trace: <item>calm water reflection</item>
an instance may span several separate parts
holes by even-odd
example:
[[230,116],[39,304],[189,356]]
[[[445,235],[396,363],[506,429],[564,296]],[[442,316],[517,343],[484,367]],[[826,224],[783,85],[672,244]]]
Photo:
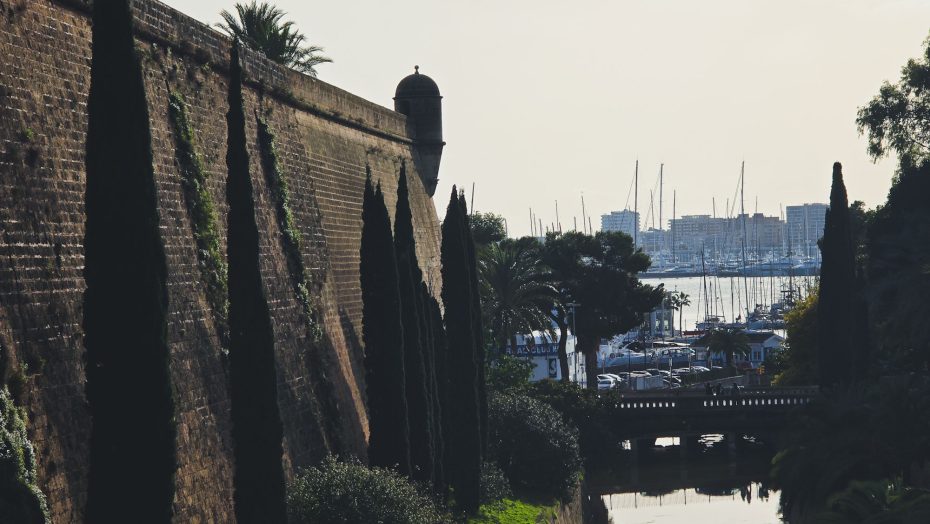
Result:
[[733,489],[730,493],[716,492],[707,493],[700,489],[680,489],[663,495],[651,495],[639,493],[623,493],[607,495],[602,498],[614,524],[677,524],[681,523],[696,524],[775,524],[783,522],[778,515],[778,492],[766,490],[761,483],[751,483],[740,489]]
[[626,466],[611,476],[593,480],[593,492],[601,494],[613,524],[780,524],[778,503],[779,493],[765,488],[773,447],[759,438],[746,435],[705,435],[691,438],[684,448],[679,438],[661,438],[655,441],[638,442],[636,455],[628,448]]

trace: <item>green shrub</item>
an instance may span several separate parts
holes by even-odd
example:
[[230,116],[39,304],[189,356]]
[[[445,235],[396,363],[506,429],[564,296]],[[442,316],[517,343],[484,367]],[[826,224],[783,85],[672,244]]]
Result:
[[490,426],[489,445],[489,455],[499,464],[514,488],[545,497],[569,498],[572,494],[579,476],[581,465],[577,429],[565,422],[561,414],[549,405],[525,395],[494,394],[489,401]]
[[48,512],[45,497],[36,484],[36,470],[35,453],[26,433],[25,418],[15,406],[6,388],[0,386],[0,521],[5,522],[30,523],[43,523],[48,521]]
[[512,392],[512,393],[525,391],[530,384],[530,380],[535,364],[525,359],[503,354],[499,354],[487,359],[486,382],[489,390],[504,393]]
[[528,395],[551,406],[559,412],[579,430],[579,445],[588,470],[610,466],[609,455],[611,451],[620,452],[620,440],[610,426],[612,406],[616,399],[613,395],[599,396],[596,391],[583,388],[575,384],[549,380],[544,380],[532,384],[528,391]]
[[304,470],[290,486],[288,494],[288,520],[292,523],[312,523],[316,524],[337,523],[431,524],[452,523],[451,518],[437,507],[435,503],[408,480],[392,470],[366,467],[356,460],[341,462],[329,455],[319,466]]
[[508,481],[502,470],[495,463],[486,461],[482,463],[480,482],[480,503],[483,505],[494,503],[512,496],[512,492]]

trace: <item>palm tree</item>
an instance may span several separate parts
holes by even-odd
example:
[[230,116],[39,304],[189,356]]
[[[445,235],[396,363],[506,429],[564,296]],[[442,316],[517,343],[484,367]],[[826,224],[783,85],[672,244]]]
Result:
[[683,310],[685,306],[691,305],[690,296],[682,291],[672,291],[668,296],[671,307],[679,312],[679,331],[683,333]]
[[318,46],[303,46],[307,38],[295,29],[293,21],[281,22],[286,13],[266,2],[259,4],[254,0],[248,4],[236,4],[237,17],[225,10],[220,13],[225,22],[216,25],[233,38],[242,41],[245,45],[262,53],[271,60],[311,76],[317,77],[315,66],[333,61],[329,58],[321,55],[323,48]]
[[551,325],[549,313],[557,293],[555,288],[548,282],[549,271],[533,253],[520,245],[510,244],[501,245],[491,244],[482,252],[479,264],[479,273],[481,285],[482,309],[499,348],[509,341],[513,351],[517,346],[517,335],[530,333],[535,330],[548,330]]
[[745,356],[749,354],[750,349],[748,337],[742,329],[717,329],[710,332],[706,339],[710,353],[721,353],[725,355],[726,363],[727,366],[732,366],[733,356],[738,355]]

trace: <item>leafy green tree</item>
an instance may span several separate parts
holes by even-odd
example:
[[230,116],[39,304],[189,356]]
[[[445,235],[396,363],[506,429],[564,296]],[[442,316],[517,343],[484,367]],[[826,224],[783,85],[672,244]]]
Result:
[[216,25],[230,36],[251,48],[262,53],[271,60],[311,76],[317,77],[316,66],[325,63],[332,63],[331,59],[322,55],[323,48],[315,45],[304,45],[306,37],[297,30],[292,21],[281,22],[286,13],[269,3],[253,0],[250,4],[235,4],[236,15],[224,10],[220,13],[225,22]]
[[930,317],[930,279],[927,272],[930,267],[930,243],[922,240],[930,231],[930,208],[927,204],[927,196],[930,192],[930,162],[919,165],[913,164],[902,158],[899,173],[889,192],[887,203],[876,211],[869,225],[865,277],[868,284],[864,294],[869,306],[868,320],[874,352],[869,362],[874,372],[930,370],[930,323],[925,320]]
[[360,257],[360,276],[363,306],[363,338],[365,349],[366,388],[370,430],[368,456],[370,465],[394,468],[405,475],[410,473],[410,436],[408,423],[404,349],[404,335],[400,313],[400,293],[390,220],[380,188],[374,189],[368,167],[363,203]]
[[278,405],[274,337],[268,305],[263,289],[259,259],[260,243],[255,211],[255,200],[250,172],[242,91],[242,77],[238,44],[234,44],[231,53],[227,121],[227,154],[228,248],[230,351],[230,390],[235,463],[234,482],[234,498],[237,520],[249,522],[263,520],[280,522],[285,519],[286,488],[282,462],[283,452],[283,430]]
[[497,245],[492,243],[482,254],[479,266],[481,282],[482,309],[493,334],[496,347],[503,348],[509,341],[512,352],[517,350],[517,335],[524,335],[536,330],[547,330],[551,324],[549,311],[556,297],[556,289],[546,281],[549,272],[534,253],[514,244]]
[[748,355],[750,351],[749,339],[744,331],[740,329],[723,328],[712,330],[706,337],[706,342],[710,352],[724,355],[726,366],[733,366],[734,355],[744,356]]
[[488,212],[487,213],[475,212],[469,216],[470,225],[475,244],[478,246],[484,246],[504,240],[506,237],[506,230],[503,216]]
[[821,244],[822,258],[817,318],[818,332],[818,352],[820,384],[825,387],[848,383],[852,378],[852,362],[857,359],[852,328],[850,321],[853,317],[857,292],[854,251],[852,241],[847,197],[840,162],[833,164],[833,180],[830,199],[830,206],[826,214],[824,232]]
[[466,512],[473,513],[479,508],[479,491],[482,450],[477,343],[475,339],[472,280],[469,267],[467,225],[457,190],[454,186],[442,227],[441,255],[443,284],[442,293],[448,349],[445,367],[449,384],[447,403],[443,410],[450,422],[446,443],[449,448],[449,461],[445,468],[457,505]]
[[131,3],[124,1],[94,2],[92,14],[93,37],[87,110],[84,263],[83,339],[85,347],[86,392],[92,424],[89,445],[86,516],[87,522],[120,522],[128,515],[144,515],[149,522],[170,522],[175,491],[176,451],[176,413],[169,366],[170,352],[167,337],[168,302],[166,253],[159,229],[160,221],[153,163],[152,141],[144,75],[133,37]]
[[[593,237],[576,231],[563,234],[550,234],[543,249],[542,259],[551,269],[560,295],[559,302],[565,304],[572,302],[580,303],[574,322],[579,340],[578,348],[586,357],[585,367],[588,387],[595,388],[597,383],[597,352],[601,338],[627,331],[641,323],[643,313],[651,310],[660,303],[664,295],[664,288],[645,285],[637,279],[637,274],[649,268],[650,261],[647,255],[633,246],[632,238],[620,232],[597,232]],[[567,358],[562,365],[564,374],[567,367]]]
[[902,69],[900,81],[895,84],[884,82],[876,96],[865,106],[859,109],[856,122],[860,132],[868,135],[868,152],[873,159],[878,160],[893,151],[903,158],[907,157],[911,163],[918,163],[930,159],[930,37],[924,43],[926,48],[923,55],[917,59],[910,59]]
[[408,419],[410,433],[411,477],[415,480],[431,483],[435,482],[433,419],[432,397],[429,378],[432,372],[427,363],[426,353],[429,342],[421,327],[422,304],[418,286],[422,283],[422,275],[417,258],[411,210],[409,200],[405,165],[402,165],[399,173],[394,229],[394,251],[397,263],[398,282],[400,293],[400,313],[404,335],[404,352]]
[[778,366],[782,368],[782,372],[775,377],[774,382],[779,386],[816,384],[820,379],[818,368],[817,347],[817,333],[818,293],[816,289],[790,310],[785,317],[787,336],[785,347],[778,355],[779,362]]

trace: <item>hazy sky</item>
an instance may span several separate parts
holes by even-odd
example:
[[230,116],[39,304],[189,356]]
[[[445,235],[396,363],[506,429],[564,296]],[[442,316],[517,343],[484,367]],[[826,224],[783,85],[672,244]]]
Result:
[[[574,2],[507,0],[328,1],[278,0],[277,5],[336,62],[318,67],[321,79],[390,108],[396,83],[417,65],[437,82],[443,94],[445,148],[436,199],[441,215],[453,183],[475,190],[475,209],[504,214],[512,236],[529,233],[529,207],[546,223],[554,222],[557,199],[563,229],[572,229],[574,215],[581,219],[581,193],[596,229],[602,213],[627,206],[636,158],[640,160],[640,210],[648,227],[649,190],[656,187],[660,162],[665,164],[665,219],[671,218],[672,192],[677,190],[677,215],[711,213],[711,199],[716,196],[719,215],[736,190],[741,159],[746,161],[746,207],[777,215],[779,206],[828,200],[832,162],[842,161],[850,200],[864,200],[870,207],[884,201],[894,169],[893,158],[873,165],[854,124],[856,110],[876,94],[883,80],[896,81],[906,59],[920,55],[930,27],[930,3],[925,0],[643,0],[633,1],[581,0]],[[204,22],[218,22],[221,8],[232,9],[232,0],[165,0],[169,4]]]

